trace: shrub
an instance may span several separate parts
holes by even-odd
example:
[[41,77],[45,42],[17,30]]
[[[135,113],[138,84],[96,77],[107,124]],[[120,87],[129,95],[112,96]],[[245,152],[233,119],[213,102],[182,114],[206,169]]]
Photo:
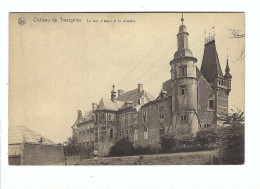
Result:
[[158,153],[158,150],[154,148],[153,149],[150,145],[145,147],[141,147],[139,146],[134,148],[134,155],[143,155],[154,154]]
[[174,135],[164,135],[160,137],[160,141],[161,149],[163,152],[170,152],[173,148],[174,147],[176,146],[176,140]]
[[127,137],[123,138],[115,143],[110,149],[110,156],[124,156],[133,155],[134,149],[133,143],[129,141],[129,139],[130,138]]
[[210,128],[208,129],[202,130],[197,132],[196,139],[197,145],[201,145],[199,146],[203,149],[208,148],[206,149],[210,148],[213,148],[217,146],[215,145],[219,136],[219,129],[215,128]]

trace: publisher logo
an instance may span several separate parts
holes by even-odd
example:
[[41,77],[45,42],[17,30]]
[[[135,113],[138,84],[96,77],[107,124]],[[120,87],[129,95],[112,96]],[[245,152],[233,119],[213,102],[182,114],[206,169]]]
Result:
[[26,21],[23,17],[20,17],[18,20],[18,24],[21,26],[25,25]]

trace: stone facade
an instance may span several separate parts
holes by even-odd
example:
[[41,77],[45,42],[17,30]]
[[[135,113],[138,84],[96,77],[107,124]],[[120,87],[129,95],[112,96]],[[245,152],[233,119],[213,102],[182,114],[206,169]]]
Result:
[[74,137],[86,147],[92,146],[98,153],[100,157],[108,154],[111,147],[116,141],[124,137],[128,137],[135,145],[144,147],[149,145],[155,148],[159,147],[160,136],[167,134],[173,133],[177,135],[185,135],[196,136],[197,131],[207,128],[219,126],[223,125],[223,117],[228,113],[228,97],[231,90],[231,80],[232,78],[228,64],[228,59],[225,71],[225,75],[223,75],[220,65],[216,48],[214,35],[206,39],[202,64],[200,71],[196,65],[197,60],[193,55],[188,45],[188,33],[185,25],[182,24],[177,35],[178,47],[173,59],[170,63],[171,71],[171,78],[163,83],[161,91],[157,98],[152,97],[144,88],[143,84],[138,84],[137,88],[131,91],[125,92],[119,88],[117,97],[113,86],[110,99],[101,99],[99,103],[92,103],[92,110],[83,116],[80,110],[76,121],[72,128]]

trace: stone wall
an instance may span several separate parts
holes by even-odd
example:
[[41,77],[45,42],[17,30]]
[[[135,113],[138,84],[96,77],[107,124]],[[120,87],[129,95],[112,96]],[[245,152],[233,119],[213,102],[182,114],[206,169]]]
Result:
[[23,161],[23,165],[64,165],[65,161],[63,149],[63,146],[59,145],[52,145],[38,144],[34,144],[26,143],[24,144]]

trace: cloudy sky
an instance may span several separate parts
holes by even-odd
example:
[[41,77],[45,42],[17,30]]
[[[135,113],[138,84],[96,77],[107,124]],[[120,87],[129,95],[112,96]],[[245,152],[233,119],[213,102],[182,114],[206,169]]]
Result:
[[[180,24],[181,13],[150,13],[98,14],[94,13],[88,14],[40,14],[10,14],[10,50],[9,73],[9,126],[25,126],[56,142],[62,142],[71,136],[71,127],[75,122],[78,110],[86,111],[91,109],[91,102],[99,102],[102,97],[109,98],[113,82],[117,89],[130,90],[136,88],[138,83],[143,83],[146,90],[156,97],[161,89],[162,83],[170,78],[170,63],[177,48],[177,35]],[[244,110],[244,57],[240,58],[241,52],[244,47],[245,40],[230,38],[231,34],[230,29],[237,29],[242,35],[245,25],[244,14],[232,13],[184,13],[184,23],[189,33],[189,46],[198,61],[197,65],[200,69],[203,55],[205,35],[215,32],[217,49],[223,73],[224,71],[228,52],[230,67],[233,78],[229,104],[230,108],[238,108]],[[22,27],[17,22],[21,16],[27,21]]]

